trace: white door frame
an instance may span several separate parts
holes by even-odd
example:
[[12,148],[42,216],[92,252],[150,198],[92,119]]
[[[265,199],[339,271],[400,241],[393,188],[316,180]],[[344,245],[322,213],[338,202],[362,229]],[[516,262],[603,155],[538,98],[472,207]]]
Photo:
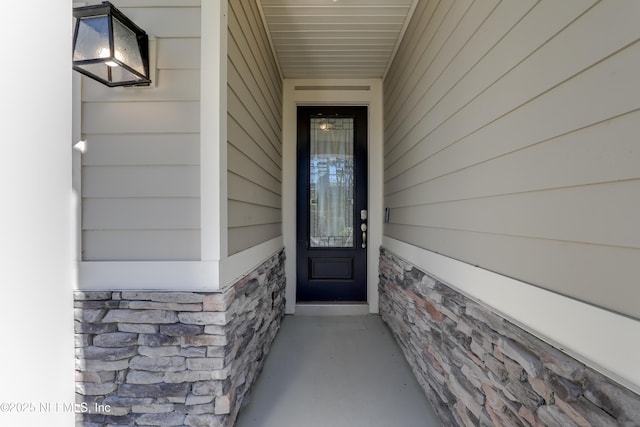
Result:
[[[287,257],[285,269],[286,275],[286,313],[291,314],[296,313],[296,203],[297,160],[296,155],[296,113],[298,105],[367,105],[369,112],[368,148],[369,166],[368,192],[369,216],[368,220],[367,289],[367,306],[325,305],[312,308],[310,312],[317,314],[349,314],[378,313],[378,270],[379,250],[382,240],[383,214],[383,134],[382,79],[334,80],[312,80],[284,79],[283,99],[283,223],[283,237]],[[298,314],[305,314],[298,308]]]

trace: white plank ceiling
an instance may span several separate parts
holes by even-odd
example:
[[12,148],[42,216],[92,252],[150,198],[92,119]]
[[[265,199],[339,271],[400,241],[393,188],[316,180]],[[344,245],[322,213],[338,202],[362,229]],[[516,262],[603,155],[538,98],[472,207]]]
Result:
[[413,11],[417,0],[260,0],[261,10],[284,78],[380,78],[384,76],[399,43]]

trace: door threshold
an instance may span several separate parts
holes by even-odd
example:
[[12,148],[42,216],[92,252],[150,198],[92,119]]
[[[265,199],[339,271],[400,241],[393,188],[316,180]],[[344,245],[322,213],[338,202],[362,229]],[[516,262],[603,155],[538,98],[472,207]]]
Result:
[[350,303],[332,302],[330,303],[297,303],[295,309],[295,315],[310,316],[357,316],[370,314],[369,309],[369,305],[366,303]]

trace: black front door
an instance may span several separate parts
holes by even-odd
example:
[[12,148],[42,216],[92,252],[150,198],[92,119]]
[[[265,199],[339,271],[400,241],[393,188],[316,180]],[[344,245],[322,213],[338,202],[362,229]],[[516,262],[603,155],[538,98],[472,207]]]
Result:
[[301,302],[325,301],[366,301],[367,293],[366,274],[367,180],[367,142],[368,116],[367,107],[298,107],[297,158],[297,300]]

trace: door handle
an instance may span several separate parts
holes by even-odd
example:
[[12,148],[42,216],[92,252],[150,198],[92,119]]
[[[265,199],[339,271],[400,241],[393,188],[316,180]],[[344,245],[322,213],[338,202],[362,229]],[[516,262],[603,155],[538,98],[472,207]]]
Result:
[[364,223],[361,224],[362,238],[362,248],[365,249],[366,247],[366,243],[367,235],[366,230],[367,232],[367,225]]

